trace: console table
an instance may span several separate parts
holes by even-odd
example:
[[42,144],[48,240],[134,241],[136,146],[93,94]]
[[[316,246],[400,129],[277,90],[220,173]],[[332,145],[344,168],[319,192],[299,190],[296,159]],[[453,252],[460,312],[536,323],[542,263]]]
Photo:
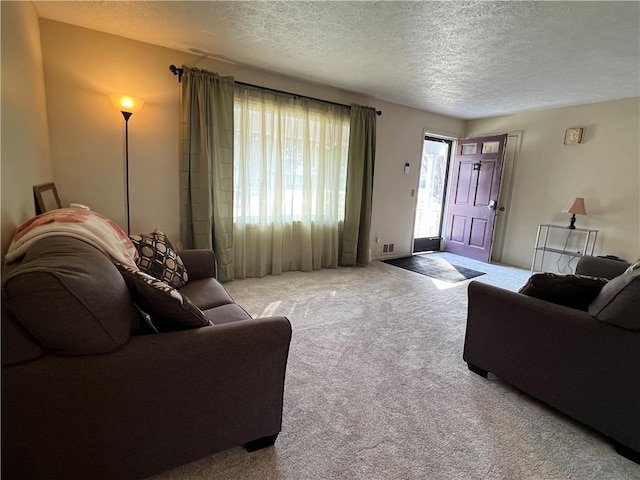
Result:
[[[570,257],[566,264],[573,272],[570,262],[574,258],[581,257],[585,255],[593,255],[598,230],[592,229],[582,229],[580,228],[570,229],[565,226],[561,226],[548,224],[540,224],[538,227],[531,269],[531,273],[544,271],[544,261],[546,253],[551,253]],[[559,240],[564,242],[564,246],[554,242],[550,242],[550,233],[555,241]],[[570,243],[573,238],[574,241]]]

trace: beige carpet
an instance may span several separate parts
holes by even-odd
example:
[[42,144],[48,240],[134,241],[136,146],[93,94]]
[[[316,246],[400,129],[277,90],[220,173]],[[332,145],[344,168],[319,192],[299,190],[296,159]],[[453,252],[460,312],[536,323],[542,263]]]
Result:
[[[495,378],[489,381],[469,372],[462,358],[466,311],[466,288],[469,281],[449,284],[377,261],[369,267],[287,273],[280,276],[236,281],[226,284],[233,297],[254,316],[285,315],[292,321],[293,335],[285,388],[283,429],[274,447],[250,454],[240,447],[227,450],[154,477],[154,479],[240,479],[245,480],[382,479],[640,479],[640,466],[616,454],[607,439]],[[517,290],[528,279],[529,271],[475,262],[446,254],[435,254],[456,264],[488,273],[474,280]]]

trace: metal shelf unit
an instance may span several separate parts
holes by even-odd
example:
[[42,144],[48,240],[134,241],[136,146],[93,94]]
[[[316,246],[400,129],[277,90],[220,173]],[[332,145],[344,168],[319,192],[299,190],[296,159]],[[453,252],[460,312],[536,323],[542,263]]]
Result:
[[[580,229],[582,228],[569,229],[565,226],[561,226],[548,224],[540,224],[538,227],[531,269],[531,273],[544,271],[544,261],[546,253],[552,253],[560,255],[564,255],[572,258],[581,257],[585,255],[593,255],[595,245],[597,237],[598,230],[592,229]],[[549,234],[553,231],[562,231],[567,232],[565,240],[565,246],[561,248],[549,245]],[[584,243],[578,241],[579,247],[568,247],[570,236],[576,234],[584,237]],[[571,267],[568,261],[567,266]]]

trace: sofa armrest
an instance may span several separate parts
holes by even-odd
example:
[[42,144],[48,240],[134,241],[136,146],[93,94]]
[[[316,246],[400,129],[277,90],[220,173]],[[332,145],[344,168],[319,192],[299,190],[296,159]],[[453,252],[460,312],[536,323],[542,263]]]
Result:
[[585,256],[580,259],[575,270],[577,275],[582,275],[612,279],[622,274],[631,265],[627,262],[622,260],[617,260],[603,257]]
[[188,274],[190,280],[193,280],[210,277],[217,278],[217,261],[215,253],[212,249],[186,249],[177,252],[183,262]]
[[50,355],[21,365],[4,368],[2,372],[2,429],[3,435],[2,466],[8,478],[142,478],[225,449],[278,433],[281,427],[285,372],[291,335],[290,322],[284,317],[270,317],[184,331],[134,337],[122,348],[106,354],[73,357]]

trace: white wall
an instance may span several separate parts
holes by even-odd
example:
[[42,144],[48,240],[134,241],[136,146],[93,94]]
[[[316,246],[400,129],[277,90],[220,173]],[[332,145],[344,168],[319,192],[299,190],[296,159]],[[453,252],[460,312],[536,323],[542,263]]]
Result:
[[16,227],[35,214],[32,185],[53,181],[47,124],[41,45],[38,18],[31,2],[1,2],[1,106],[1,204],[2,214],[1,251],[4,256]]
[[129,121],[130,203],[132,233],[150,231],[160,227],[173,239],[177,239],[179,207],[178,180],[178,106],[180,87],[168,69],[170,63],[182,61],[186,56],[165,49],[51,21],[40,20],[48,114],[54,172],[63,206],[73,202],[85,204],[118,222],[122,227],[126,227],[125,207],[124,120],[122,114],[111,105],[109,94],[122,93],[143,99],[145,103],[141,111],[133,115]]
[[[574,197],[584,197],[588,216],[578,216],[576,226],[599,229],[595,253],[617,255],[631,261],[640,257],[640,97],[615,101],[517,114],[477,120],[468,122],[468,136],[504,131],[523,130],[522,146],[518,159],[502,262],[529,268],[538,223],[568,224],[569,214],[561,212]],[[576,126],[585,128],[584,143],[576,145],[563,145],[565,129]]]
[[[130,175],[132,232],[145,232],[162,227],[172,240],[179,238],[178,137],[180,83],[168,70],[169,64],[188,65],[234,76],[236,80],[346,104],[357,103],[384,110],[378,120],[372,232],[409,253],[415,200],[408,194],[417,184],[418,167],[421,155],[423,129],[427,127],[463,134],[465,122],[383,102],[357,94],[269,73],[264,71],[201,58],[190,54],[47,20],[41,20],[45,76],[54,171],[63,203],[76,202],[86,204],[124,225],[124,187],[123,120],[121,114],[110,105],[108,94],[122,92],[145,100],[144,108],[130,119]],[[402,167],[406,161],[413,165],[411,176],[404,175]]]

